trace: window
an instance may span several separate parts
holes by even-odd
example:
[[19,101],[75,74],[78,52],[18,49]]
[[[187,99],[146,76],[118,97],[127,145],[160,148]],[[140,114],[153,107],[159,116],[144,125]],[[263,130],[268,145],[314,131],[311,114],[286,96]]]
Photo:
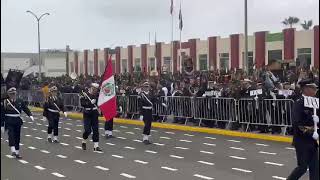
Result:
[[149,64],[148,65],[149,71],[151,71],[155,70],[155,58],[149,58]]
[[80,61],[80,65],[79,63],[80,67],[80,74],[84,74],[84,66],[83,68],[84,64],[83,61]]
[[[249,51],[248,54],[248,66],[249,74],[251,75],[253,72],[254,60],[253,56],[253,52],[251,51]],[[247,66],[246,62],[245,61],[245,56],[243,51],[242,55],[243,63],[243,67]]]
[[93,74],[93,61],[88,61],[89,63],[88,70],[88,74],[91,75]]
[[219,54],[220,58],[220,69],[225,70],[225,69],[229,69],[229,53],[221,53]]
[[168,72],[171,72],[171,57],[165,57],[163,58],[164,60],[164,65],[167,69]]
[[70,62],[70,70],[69,68],[70,72],[70,73],[74,72],[74,62]]
[[282,60],[282,50],[269,50],[268,53],[268,63],[273,60]]
[[135,58],[135,70],[136,72],[140,72],[141,71],[140,58]]
[[208,69],[207,54],[200,54],[199,57],[199,67],[200,71],[207,71]]
[[121,60],[122,64],[122,73],[128,72],[127,71],[127,59],[123,59]]
[[99,61],[99,65],[100,75],[102,75],[104,73],[105,69],[105,65],[103,60],[101,61]]
[[301,49],[297,49],[297,58],[296,63],[298,67],[302,67],[310,69],[311,61],[312,51],[311,53],[311,48],[299,48]]

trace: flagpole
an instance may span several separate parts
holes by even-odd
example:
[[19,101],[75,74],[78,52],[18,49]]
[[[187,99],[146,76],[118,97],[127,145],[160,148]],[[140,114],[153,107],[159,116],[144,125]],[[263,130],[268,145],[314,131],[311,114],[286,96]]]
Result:
[[171,18],[171,65],[173,62],[173,13],[172,11]]
[[[179,63],[179,70],[181,74],[182,70],[181,66],[182,58],[182,51],[181,53],[182,47],[182,28],[178,28],[180,29],[180,40],[179,44],[180,42],[179,49],[180,53],[178,54],[180,54]],[[181,12],[181,0],[180,2],[180,14]],[[180,22],[179,23],[180,25]]]

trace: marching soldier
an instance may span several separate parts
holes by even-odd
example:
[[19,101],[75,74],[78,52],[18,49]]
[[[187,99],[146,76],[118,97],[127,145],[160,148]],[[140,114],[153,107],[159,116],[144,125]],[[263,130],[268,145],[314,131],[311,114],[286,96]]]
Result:
[[83,91],[80,99],[81,105],[83,108],[84,129],[82,144],[82,149],[86,151],[86,142],[87,140],[89,135],[93,132],[92,138],[94,145],[94,151],[102,151],[100,147],[99,146],[99,125],[98,121],[99,113],[97,105],[98,94],[99,84],[96,83],[92,83],[88,93],[84,92]]
[[319,180],[319,166],[318,145],[317,140],[319,140],[319,136],[318,132],[314,128],[315,123],[319,124],[319,119],[318,115],[314,115],[313,109],[304,107],[304,96],[311,96],[315,97],[317,90],[317,86],[311,80],[307,79],[308,80],[303,80],[299,83],[302,90],[302,94],[303,96],[294,102],[292,114],[293,120],[293,130],[294,134],[293,141],[293,145],[296,150],[296,157],[298,166],[295,168],[287,179],[290,180],[297,180],[305,174],[309,167],[309,176],[310,180]]
[[[48,131],[47,129],[48,136],[47,138],[49,143],[59,143],[58,138],[58,130],[60,114],[61,110],[63,112],[65,117],[67,117],[67,112],[65,112],[65,110],[62,99],[57,96],[57,92],[58,90],[56,86],[54,86],[49,89],[49,96],[44,104],[43,109],[44,109],[43,114],[44,118],[48,120]],[[53,141],[52,138],[52,130],[53,132]]]
[[34,121],[34,119],[31,112],[27,106],[27,104],[22,100],[17,98],[17,94],[16,89],[15,87],[11,87],[7,92],[8,95],[8,99],[5,99],[1,104],[1,128],[3,129],[4,125],[8,131],[9,140],[9,144],[12,154],[12,156],[17,157],[15,158],[20,159],[22,158],[19,152],[20,146],[20,139],[21,127],[23,123],[22,119],[21,118],[21,111],[23,111],[29,116],[32,121]]

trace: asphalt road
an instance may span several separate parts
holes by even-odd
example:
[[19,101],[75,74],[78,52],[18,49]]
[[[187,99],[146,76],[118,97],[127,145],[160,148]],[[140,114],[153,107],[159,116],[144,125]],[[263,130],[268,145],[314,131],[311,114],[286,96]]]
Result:
[[[21,150],[22,160],[12,159],[6,140],[8,135],[1,135],[1,180],[53,180],[57,179],[96,180],[124,180],[128,179],[149,180],[209,180],[213,179],[220,180],[260,180],[285,179],[296,165],[295,152],[290,144],[207,134],[163,129],[153,129],[151,139],[154,144],[145,146],[142,142],[142,127],[138,126],[115,124],[114,134],[117,138],[107,140],[103,137],[104,133],[104,124],[100,122],[100,145],[104,153],[93,152],[93,142],[88,142],[86,151],[81,150],[82,120],[76,120],[61,118],[60,123],[59,136],[60,144],[52,144],[47,142],[47,122],[43,121],[40,114],[34,114],[35,122],[24,116],[24,124],[22,130]],[[307,180],[309,175],[305,175],[303,180]]]

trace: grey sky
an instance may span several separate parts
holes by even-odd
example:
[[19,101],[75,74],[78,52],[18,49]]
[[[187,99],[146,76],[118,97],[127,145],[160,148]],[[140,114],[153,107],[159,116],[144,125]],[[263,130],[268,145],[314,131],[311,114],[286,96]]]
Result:
[[[149,42],[148,34],[151,32],[151,41],[154,42],[154,32],[157,32],[157,40],[168,42],[171,40],[171,19],[169,11],[170,4],[170,0],[1,0],[1,52],[37,52],[37,33],[36,21],[31,15],[26,13],[26,10],[31,10],[37,14],[49,12],[51,15],[44,18],[41,23],[41,48],[54,48],[59,49],[64,48],[68,44],[74,49],[85,49],[102,48],[107,47],[113,44],[121,46],[134,45],[138,45]],[[242,33],[244,28],[243,25],[243,0],[182,0],[182,8],[184,24],[182,39],[197,38],[205,39],[209,36],[220,36],[225,37],[233,33]],[[273,32],[281,31],[284,27],[280,23],[285,17],[292,16],[296,16],[303,20],[313,19],[314,24],[319,24],[319,0],[248,0],[249,12],[249,32],[250,34],[256,31],[267,30]],[[180,0],[175,0],[174,31],[174,38],[179,40],[178,21],[178,13]],[[296,29],[301,29],[300,24]]]

